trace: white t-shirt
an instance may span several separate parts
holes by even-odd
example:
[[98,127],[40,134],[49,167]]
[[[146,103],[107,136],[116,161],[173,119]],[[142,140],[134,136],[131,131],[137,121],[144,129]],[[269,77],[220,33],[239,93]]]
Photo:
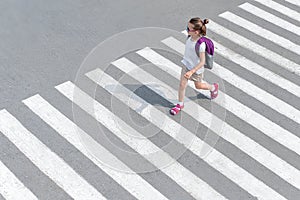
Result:
[[[186,41],[184,56],[182,61],[181,62],[190,70],[194,68],[198,63],[199,65],[200,59],[197,55],[195,51],[195,46],[197,41],[192,41],[192,39],[190,36]],[[202,42],[199,48],[199,52],[205,52],[206,48],[205,42]],[[201,67],[197,72],[196,70],[196,74],[200,74],[204,72],[204,67]]]

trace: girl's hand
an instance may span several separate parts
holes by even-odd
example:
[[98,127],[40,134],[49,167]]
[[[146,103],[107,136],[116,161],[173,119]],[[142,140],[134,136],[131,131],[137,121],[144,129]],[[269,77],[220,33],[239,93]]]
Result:
[[193,72],[192,70],[187,72],[186,72],[184,76],[184,77],[188,79],[192,76]]

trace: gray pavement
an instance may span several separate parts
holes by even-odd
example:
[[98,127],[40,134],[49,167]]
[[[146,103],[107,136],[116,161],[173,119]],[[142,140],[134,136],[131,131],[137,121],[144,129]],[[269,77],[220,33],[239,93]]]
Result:
[[[299,34],[293,33],[268,22],[243,10],[237,6],[247,1],[190,1],[186,2],[168,1],[122,1],[118,2],[106,1],[30,1],[24,2],[14,1],[1,1],[0,34],[0,64],[0,110],[5,109],[10,113],[41,142],[57,155],[78,174],[107,199],[138,199],[137,195],[129,191],[80,151],[21,101],[38,94],[114,155],[155,189],[168,199],[205,199],[206,194],[200,197],[189,191],[189,183],[185,183],[183,176],[181,182],[166,174],[165,168],[156,166],[114,133],[114,128],[99,122],[85,111],[83,107],[74,104],[54,87],[67,81],[73,81],[85,92],[158,147],[162,149],[182,166],[204,182],[217,193],[227,199],[237,200],[246,199],[268,199],[266,193],[247,189],[247,183],[251,187],[253,179],[278,195],[273,198],[295,200],[300,197],[300,186],[296,180],[300,167],[300,156],[288,146],[283,145],[257,127],[230,110],[225,110],[218,103],[211,101],[191,87],[187,88],[186,95],[205,110],[211,112],[255,143],[268,151],[292,168],[287,169],[266,167],[266,162],[259,162],[255,156],[251,156],[224,136],[213,128],[205,126],[201,120],[195,120],[187,110],[170,119],[182,125],[179,133],[185,129],[207,143],[250,175],[252,179],[248,181],[240,177],[241,183],[220,170],[230,167],[222,159],[215,161],[220,167],[213,167],[213,163],[209,162],[211,154],[206,157],[200,157],[170,136],[168,132],[148,119],[142,116],[147,105],[152,105],[166,116],[173,102],[163,93],[157,93],[133,76],[135,72],[126,73],[114,65],[100,65],[113,58],[126,58],[174,90],[178,89],[178,81],[169,73],[152,64],[145,58],[135,53],[139,49],[125,51],[129,42],[136,37],[136,45],[142,48],[149,46],[160,55],[180,66],[181,55],[160,41],[171,36],[184,43],[185,37],[181,33],[190,17],[197,16],[211,20],[299,65],[300,56],[217,15],[229,11],[299,45]],[[73,199],[72,194],[39,167],[0,130],[0,161],[39,199]],[[206,70],[204,80],[222,82],[220,90],[254,111],[258,115],[299,139],[300,123],[246,92],[230,80]],[[295,109],[296,117],[300,108],[300,97],[260,76],[241,67],[235,62],[216,53],[215,58],[216,62],[242,79],[254,85]],[[299,76],[262,56],[233,42],[216,32],[208,30],[208,36],[215,41],[276,74],[299,87],[300,83]],[[98,67],[134,94],[147,101],[138,109],[129,108],[129,102],[124,103],[121,98],[116,97],[108,92],[109,88],[96,87],[94,82],[83,74]],[[146,37],[139,37],[140,32],[135,32],[128,38],[123,38],[122,32],[145,27],[162,27],[161,32],[145,33]],[[248,2],[299,27],[299,22],[255,1]],[[288,8],[300,12],[300,8],[283,0],[274,0]],[[121,41],[114,46],[110,43],[109,38]],[[118,130],[126,134],[131,134],[121,125]],[[0,199],[4,198],[5,191],[2,193],[0,180]],[[110,45],[105,52],[101,51],[101,46]],[[88,67],[84,69],[82,64],[85,58]],[[292,173],[298,172],[289,178],[283,176]],[[101,161],[106,155],[95,156]],[[273,172],[275,168],[281,169],[280,173]],[[88,54],[96,47],[94,54]],[[150,117],[155,116],[150,109]],[[163,123],[167,118],[161,118]],[[226,131],[230,138],[231,133]],[[100,120],[107,117],[103,115]]]
[[66,80],[74,80],[77,72],[83,60],[92,49],[100,43],[113,35],[130,29],[146,27],[161,27],[176,30],[180,30],[184,29],[187,20],[192,16],[197,16],[211,18],[228,9],[237,5],[244,1],[235,1],[229,3],[223,0],[213,1],[189,1],[189,3],[168,1],[152,1],[151,3],[147,1],[88,1],[29,1],[25,2],[5,0],[1,2],[1,16],[0,23],[2,28],[0,29],[1,40],[0,44],[1,72],[0,108],[5,108],[25,98],[50,88]]

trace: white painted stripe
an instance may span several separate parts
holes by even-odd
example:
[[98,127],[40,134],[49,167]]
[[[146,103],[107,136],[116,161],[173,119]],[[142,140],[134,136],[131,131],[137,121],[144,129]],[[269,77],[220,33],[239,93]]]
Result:
[[292,106],[279,99],[249,82],[239,77],[235,74],[223,67],[222,67],[216,63],[216,68],[218,68],[216,72],[216,69],[210,70],[217,75],[222,73],[222,78],[236,87],[240,89],[244,92],[260,101],[271,108],[283,115],[291,119],[297,123],[300,124],[300,111],[296,109]]
[[[250,108],[244,105],[226,94],[224,94],[226,98],[226,103],[225,108],[234,114],[262,132],[272,138],[276,141],[293,151],[299,155],[300,155],[300,151],[299,147],[300,141],[298,137],[283,128],[265,117],[254,111]],[[184,44],[174,38],[169,38],[162,41],[166,45],[183,55],[184,49]],[[180,73],[180,68],[177,67],[177,74],[171,74],[178,79],[178,73]],[[165,62],[165,66],[171,63],[163,60],[160,62]],[[216,104],[217,102],[220,106],[224,106],[221,103],[220,105],[217,98]],[[221,94],[223,92],[219,91]],[[175,69],[173,65],[174,70]]]
[[277,11],[278,12],[283,14],[289,17],[298,21],[300,21],[300,13],[284,6],[271,0],[255,0],[255,1],[260,3],[266,6],[267,7],[268,7]]
[[253,23],[234,14],[228,11],[227,11],[223,13],[218,16],[221,17],[235,24],[244,28],[253,33],[257,34],[257,35],[266,39],[286,49],[299,55],[300,55],[300,46],[285,38],[275,34],[270,31],[259,26]]
[[25,199],[28,200],[38,200],[38,198],[27,188],[24,185],[0,160],[0,194],[7,200]]
[[[273,193],[268,186],[266,186],[246,171],[238,166],[225,156],[220,153],[215,149],[205,160],[209,164],[255,196],[266,197],[265,191],[268,190],[268,194]],[[126,73],[133,70],[137,72],[132,75],[132,77],[141,82],[152,90],[158,94],[164,93],[167,99],[171,98],[169,90],[172,94],[178,92],[150,74],[141,69],[133,63],[128,60],[124,58],[122,58],[112,63]],[[234,129],[229,126],[229,125],[207,111],[191,100],[192,99],[187,98],[185,102],[185,106],[184,111],[191,115],[195,119],[198,121],[200,120],[202,124],[212,129],[215,133],[222,134],[227,134],[226,127],[230,127],[227,133],[234,132],[238,131]],[[190,148],[191,151],[198,155],[200,154],[202,141],[198,138],[196,139],[200,143],[194,142]],[[223,124],[223,133],[219,133],[219,131],[216,124]],[[160,119],[162,118],[163,113],[161,113],[160,116],[154,117]],[[214,125],[211,126],[212,118],[214,121]],[[199,117],[195,112],[197,109],[199,113]],[[156,87],[157,84],[162,87]],[[147,118],[151,121],[154,121],[150,118]],[[241,176],[245,178],[246,179],[241,179]],[[102,84],[106,84],[104,80]],[[205,145],[209,146],[208,144],[204,143]],[[156,83],[154,85],[150,83]],[[259,190],[263,188],[263,190]]]
[[[256,63],[233,51],[227,48],[219,43],[215,41],[214,40],[215,47],[216,45],[215,52],[217,53],[231,61],[232,61],[239,65],[245,69],[250,71],[255,74],[265,79],[281,88],[290,92],[298,97],[300,97],[300,87],[292,82],[286,79],[261,66]],[[184,44],[172,37],[171,37],[164,39],[162,42],[168,46],[172,48],[178,50],[176,51],[182,54],[184,50]]]
[[300,65],[291,61],[286,58],[260,45],[255,43],[248,39],[235,33],[235,32],[231,31],[224,27],[210,20],[209,27],[210,30],[224,37],[241,46],[255,53],[288,70],[298,75],[300,75]]
[[[49,125],[81,152],[114,180],[138,199],[143,199],[147,200],[156,199],[168,199],[133,171],[121,161],[102,146],[98,143],[91,137],[73,122],[61,113],[49,103],[39,95],[35,95],[23,101],[26,106],[27,106],[44,121]],[[87,151],[82,142],[84,137],[85,144],[89,145],[89,149],[97,149],[97,154],[101,155],[101,161],[108,164],[113,163],[118,166],[116,170],[111,168],[115,166],[107,166],[102,163]],[[118,171],[122,168],[124,172]]]
[[62,159],[53,152],[39,140],[30,132],[13,116],[9,112],[5,110],[0,110],[0,131],[12,142],[43,172],[53,180],[59,186],[66,191],[69,195],[75,199],[105,199],[98,191],[87,182],[79,175]]
[[[159,169],[180,185],[184,189],[197,199],[226,199],[212,188],[206,183],[200,179],[179,163],[163,151],[162,151],[154,144],[134,129],[128,125],[118,117],[112,113],[105,107],[98,102],[93,99],[69,81],[60,85],[56,86],[56,90],[57,89],[68,98],[73,101],[84,110],[113,132],[114,134],[156,166],[161,166],[161,162],[164,161],[171,164],[170,166],[161,168]],[[137,138],[128,136],[128,135],[118,128],[119,126],[124,127],[124,129],[135,135],[139,137]],[[88,106],[85,102],[94,102],[94,107],[92,108]],[[79,98],[73,98],[73,92],[75,88],[76,94]],[[155,152],[157,156],[148,156]],[[170,125],[169,130],[175,131]],[[179,127],[181,126],[177,125],[177,128],[175,126],[175,130]],[[111,85],[108,81],[106,83]],[[144,138],[142,140],[138,138],[140,138]],[[80,99],[82,101],[77,101]]]
[[[229,159],[216,150],[215,149],[204,159],[207,163],[249,192],[253,195],[263,199],[273,198],[284,199],[284,198],[275,192],[259,180],[241,168]],[[127,73],[133,70],[137,72],[131,76],[139,81],[140,81],[152,90],[158,94],[162,93],[166,95],[166,98],[172,98],[168,91],[176,92],[176,91],[151,75],[142,70],[137,66],[125,58],[122,58],[112,63],[117,67]],[[97,69],[86,74],[87,76],[104,88],[107,88],[107,90],[119,99],[126,103],[126,99],[119,98],[119,95],[112,91],[107,87],[107,83],[114,85],[118,84],[118,82],[107,75],[98,81],[99,76],[103,73],[100,69]],[[153,107],[150,104],[151,110],[158,110],[152,116],[145,115],[144,112],[138,111],[137,112],[159,127],[167,133],[171,135],[173,131],[160,125],[158,121],[165,118],[165,114]],[[199,109],[200,116],[195,115],[195,107],[191,108],[196,104],[192,102],[185,105],[185,112],[187,108],[191,114],[196,118],[201,119],[201,123],[205,124],[206,126],[210,125],[211,119],[211,114],[207,115],[207,111],[202,114],[203,109]],[[200,155],[203,145],[205,145],[212,149],[212,147],[198,138],[196,138],[191,145],[186,147],[190,149],[195,155]],[[146,104],[148,103],[125,88],[122,90],[126,91],[126,95],[131,95],[135,99]],[[183,138],[188,137],[193,137],[194,134],[188,131],[180,132]],[[186,144],[181,140],[177,140],[181,143]],[[157,84],[162,87],[156,87]],[[172,123],[177,124],[174,121]]]
[[[300,172],[294,167],[289,164],[285,161],[278,157],[268,150],[251,139],[247,137],[241,133],[237,130],[226,123],[224,123],[223,132],[224,134],[221,135],[224,139],[233,144],[266,167],[268,168],[293,185],[298,188],[300,188]],[[176,65],[170,61],[149,48],[145,48],[137,53],[139,54],[162,69],[167,69],[169,73],[172,71],[172,74],[179,80],[181,68]],[[193,118],[194,108],[202,109],[200,113],[208,113],[202,116],[210,116],[208,112],[203,109],[197,104],[194,104],[191,108],[191,113],[189,113]],[[226,94],[220,92],[219,95],[223,95],[226,99],[226,106],[231,103],[227,98]],[[253,118],[243,110],[238,110],[249,118]],[[189,104],[193,104],[193,102],[189,102],[185,104],[185,112],[190,112],[186,108]],[[218,118],[214,116],[214,124],[219,124],[222,122],[218,122]],[[214,130],[215,126],[207,126],[216,132],[219,130]],[[219,102],[217,97],[216,101],[220,106],[224,102]],[[201,117],[201,123],[205,121],[202,120],[206,117]],[[259,128],[265,126],[263,123]],[[191,82],[189,82],[190,86],[193,86]],[[174,70],[176,70],[176,75],[174,74]],[[299,146],[299,137],[297,141]],[[255,121],[254,119],[250,121]]]
[[298,0],[284,0],[290,3],[295,5],[300,6],[300,1]]
[[[250,71],[255,74],[265,79],[283,89],[288,91],[298,97],[300,97],[300,87],[292,82],[282,77],[263,67],[254,62],[235,52],[227,48],[219,43],[215,41],[214,42],[214,43],[217,48],[215,48],[215,52],[221,55],[231,61],[234,62],[239,65],[245,69]],[[163,41],[171,45],[171,41],[175,43],[180,42],[172,37],[168,38]],[[182,42],[181,45],[183,45]]]
[[249,95],[255,98],[276,111],[285,116],[289,118],[299,124],[300,124],[300,111],[283,101],[277,98],[271,94],[263,90],[249,82],[241,78],[235,74],[225,68],[221,66],[216,63],[216,68],[218,68],[217,71],[214,69],[210,70],[217,75],[222,73],[222,79],[225,80]]
[[239,54],[227,48],[219,43],[215,41],[214,42],[215,46],[217,46],[217,48],[215,48],[215,52],[221,55],[231,61],[234,62],[242,67],[247,70],[261,77],[270,82],[283,89],[288,91],[298,97],[300,97],[300,86],[299,86],[288,80],[263,67]]
[[241,8],[246,11],[267,21],[274,24],[291,32],[300,36],[300,27],[293,24],[278,17],[257,7],[247,2],[239,6]]

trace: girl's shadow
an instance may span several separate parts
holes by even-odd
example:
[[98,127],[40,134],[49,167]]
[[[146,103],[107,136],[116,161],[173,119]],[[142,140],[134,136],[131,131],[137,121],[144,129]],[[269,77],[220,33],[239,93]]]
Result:
[[[144,85],[140,84],[122,84],[125,88],[129,89],[131,92],[139,97],[144,100],[145,101],[143,101],[138,98],[132,97],[127,97],[137,105],[141,105],[139,107],[135,109],[138,112],[140,112],[148,106],[149,104],[153,106],[158,106],[167,108],[171,108],[173,106],[177,99],[174,95],[171,97],[167,95],[159,88],[162,87],[158,84],[148,84]],[[108,85],[104,88],[110,91],[113,91],[113,94],[124,95],[128,95],[129,94],[116,85]],[[151,89],[149,88],[154,88],[155,92]]]

